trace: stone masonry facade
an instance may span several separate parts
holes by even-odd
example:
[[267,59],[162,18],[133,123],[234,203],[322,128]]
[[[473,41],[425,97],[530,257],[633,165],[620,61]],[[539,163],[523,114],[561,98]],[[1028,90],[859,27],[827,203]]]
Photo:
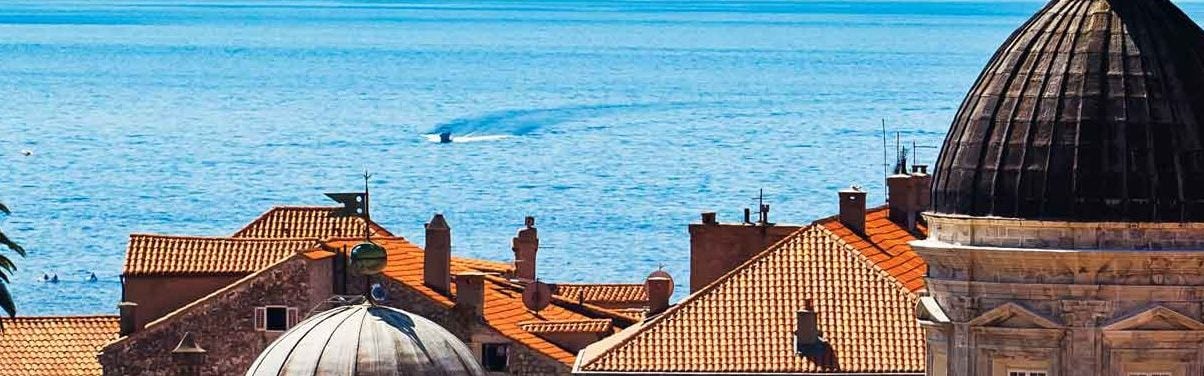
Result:
[[302,315],[321,302],[311,287],[311,276],[329,272],[328,268],[322,271],[324,264],[311,262],[299,257],[295,257],[250,276],[219,292],[214,297],[186,307],[172,314],[104,347],[99,357],[105,375],[132,375],[162,376],[178,374],[171,352],[186,333],[191,332],[199,346],[207,351],[206,361],[200,368],[201,375],[234,375],[243,374],[260,353],[280,334],[256,330],[253,323],[255,307],[279,305],[299,308]]
[[928,264],[928,290],[931,296],[922,299],[918,313],[927,333],[929,374],[979,376],[1023,373],[1050,376],[1126,375],[1147,374],[1180,376],[1204,374],[1204,253],[1198,250],[1199,224],[1053,222],[929,215],[930,238],[910,243]]

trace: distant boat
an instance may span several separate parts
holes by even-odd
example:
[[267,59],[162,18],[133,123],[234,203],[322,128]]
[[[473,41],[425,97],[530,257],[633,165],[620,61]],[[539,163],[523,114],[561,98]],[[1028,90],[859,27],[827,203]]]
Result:
[[439,134],[439,142],[442,143],[452,143],[451,132],[443,132]]

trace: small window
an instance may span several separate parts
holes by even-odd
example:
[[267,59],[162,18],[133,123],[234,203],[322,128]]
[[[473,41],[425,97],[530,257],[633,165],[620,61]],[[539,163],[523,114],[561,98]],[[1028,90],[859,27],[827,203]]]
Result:
[[265,320],[266,324],[265,329],[268,331],[284,331],[288,329],[287,320],[287,307],[266,307],[266,316]]
[[1131,372],[1126,375],[1130,376],[1172,376],[1172,372]]
[[508,369],[508,362],[509,344],[488,344],[482,344],[482,365],[485,370],[491,372],[506,372]]
[[255,307],[254,324],[255,330],[260,331],[271,331],[276,332],[285,331],[292,327],[297,323],[298,317],[298,313],[296,308],[281,306],[269,306],[265,307]]
[[1047,376],[1047,371],[1041,370],[1008,370],[1008,376]]

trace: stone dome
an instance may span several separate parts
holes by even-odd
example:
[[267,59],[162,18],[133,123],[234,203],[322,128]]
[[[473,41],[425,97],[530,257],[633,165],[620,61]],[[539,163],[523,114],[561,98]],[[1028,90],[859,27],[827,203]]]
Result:
[[480,375],[484,374],[470,349],[455,336],[440,326],[420,316],[397,309],[369,304],[359,304],[337,307],[320,313],[299,323],[268,346],[248,370],[247,376],[282,375],[385,375],[410,374],[437,375]]
[[933,183],[933,210],[938,213],[1053,220],[1131,222],[1204,222],[1204,47],[1204,31],[1168,0],[1052,0],[1007,39],[983,70],[958,111],[940,153]]

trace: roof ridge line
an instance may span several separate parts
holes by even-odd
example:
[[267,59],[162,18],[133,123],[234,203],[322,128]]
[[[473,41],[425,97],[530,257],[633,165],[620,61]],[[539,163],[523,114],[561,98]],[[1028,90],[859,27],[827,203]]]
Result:
[[0,320],[12,321],[19,320],[36,320],[59,319],[87,319],[110,318],[119,318],[119,315],[91,314],[81,314],[79,315],[39,315],[27,316],[5,317],[0,317]]
[[310,240],[317,241],[321,241],[324,239],[313,237],[300,237],[278,238],[251,238],[227,236],[201,235],[165,234],[150,233],[130,233],[129,238],[156,238],[179,239],[206,240],[220,241],[273,242],[298,241],[306,241]]

